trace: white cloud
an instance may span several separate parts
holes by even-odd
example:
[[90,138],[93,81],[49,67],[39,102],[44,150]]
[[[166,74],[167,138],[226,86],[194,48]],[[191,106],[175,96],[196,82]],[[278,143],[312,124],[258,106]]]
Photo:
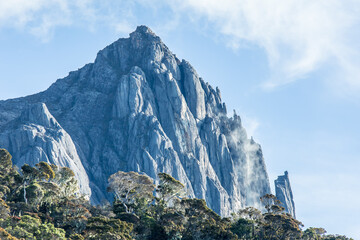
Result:
[[[68,25],[72,24],[72,17],[79,6],[80,2],[84,2],[81,0],[74,1],[64,0],[34,0],[30,1],[24,0],[14,0],[10,1],[4,0],[0,0],[0,27],[6,28],[10,28],[14,27],[19,29],[23,29],[40,38],[45,41],[50,38],[55,27]],[[82,7],[81,12],[85,11],[85,7]]]
[[125,4],[124,1],[109,1],[87,0],[34,0],[30,1],[26,0],[0,0],[0,28],[14,28],[24,30],[34,35],[44,41],[50,40],[56,28],[65,26],[76,25],[93,30],[95,25],[104,25],[112,28],[117,32],[122,33],[125,31],[129,32],[133,29],[127,19],[131,20],[129,8],[132,8],[131,3]]
[[[336,88],[348,91],[352,89],[358,91],[360,87],[360,46],[358,42],[360,35],[360,2],[356,0],[285,0],[195,0],[136,0],[132,1],[116,0],[103,1],[95,0],[0,0],[0,27],[15,27],[24,29],[44,40],[50,39],[55,27],[81,23],[91,30],[96,24],[109,27],[120,33],[131,31],[138,22],[139,18],[147,14],[136,12],[139,8],[152,13],[147,16],[148,21],[162,23],[165,27],[160,31],[168,31],[175,28],[182,22],[178,19],[185,17],[195,22],[206,21],[206,26],[225,37],[228,45],[235,49],[249,45],[256,45],[264,49],[267,54],[271,73],[270,79],[262,85],[265,89],[269,89],[292,82],[305,77],[309,74],[325,66],[332,66],[328,79]],[[203,24],[194,24],[195,27]]]
[[316,70],[325,64],[333,64],[335,73],[341,76],[341,84],[360,89],[359,51],[358,40],[360,33],[360,1],[324,0],[313,1],[309,0],[225,0],[221,1],[213,0],[183,1],[173,0],[173,9],[179,9],[179,5],[193,17],[205,18],[213,23],[215,29],[228,37],[229,42],[234,49],[250,43],[258,45],[266,51],[272,73],[271,79],[262,86],[266,88],[271,88],[297,80]]
[[46,1],[40,0],[29,1],[25,0],[15,0],[11,1],[1,0],[0,3],[0,24],[3,25],[12,21],[12,24],[17,25],[21,25],[29,21],[32,17],[32,13],[41,9],[45,2]]

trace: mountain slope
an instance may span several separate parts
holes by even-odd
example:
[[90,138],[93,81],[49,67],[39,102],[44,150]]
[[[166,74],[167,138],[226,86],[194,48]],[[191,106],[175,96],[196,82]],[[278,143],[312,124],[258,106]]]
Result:
[[[128,38],[120,39],[99,52],[94,63],[86,65],[82,68],[57,81],[46,91],[22,98],[0,101],[0,145],[13,153],[16,149],[3,136],[5,131],[11,132],[23,124],[21,116],[33,104],[44,103],[53,117],[69,135],[76,149],[66,148],[65,151],[72,151],[74,156],[78,156],[85,170],[78,169],[82,174],[89,177],[92,194],[91,199],[95,203],[108,196],[105,191],[109,175],[119,170],[144,172],[155,179],[157,172],[167,172],[185,184],[191,196],[205,199],[211,208],[222,215],[226,215],[246,205],[259,206],[259,197],[270,192],[268,177],[260,146],[247,136],[239,116],[227,117],[226,105],[222,103],[219,90],[213,88],[199,77],[191,65],[184,60],[180,61],[148,27],[140,26]],[[22,160],[14,155],[14,163],[21,166]],[[33,162],[45,159],[32,154]],[[35,148],[38,143],[21,142],[25,145],[33,144]],[[29,146],[22,146],[25,150]]]

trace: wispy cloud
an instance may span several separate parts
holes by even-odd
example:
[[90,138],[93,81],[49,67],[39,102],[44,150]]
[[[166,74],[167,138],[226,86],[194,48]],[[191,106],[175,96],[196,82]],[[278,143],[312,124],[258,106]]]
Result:
[[[185,17],[195,22],[205,20],[210,23],[207,27],[224,36],[228,45],[235,49],[250,45],[255,45],[263,49],[267,53],[271,75],[270,79],[261,86],[268,90],[301,79],[325,66],[331,66],[332,72],[328,74],[328,82],[345,91],[360,89],[360,45],[358,41],[360,34],[360,2],[356,0],[345,1],[341,0],[284,0],[199,0],[195,1],[189,0],[136,0],[132,1],[118,0],[101,1],[95,0],[14,0],[10,1],[0,0],[0,27],[15,27],[26,30],[46,41],[51,38],[53,32],[56,27],[82,23],[90,29],[98,24],[107,26],[119,32],[126,32],[133,28],[138,22],[139,14],[134,14],[139,6],[153,13],[150,17],[149,21],[163,22],[167,30],[176,28],[180,18]],[[172,13],[163,18],[164,8]]]
[[129,21],[134,20],[130,10],[133,8],[133,3],[124,1],[109,1],[87,0],[34,0],[30,1],[24,0],[14,0],[10,1],[4,0],[0,0],[0,28],[14,28],[26,31],[34,35],[43,41],[47,41],[51,39],[56,28],[60,27],[77,25],[78,26],[87,28],[92,31],[98,25],[104,25],[113,29],[114,31],[123,33],[133,30]]
[[253,137],[257,135],[256,133],[260,125],[260,123],[258,119],[252,117],[248,117],[246,114],[242,114],[242,116],[243,124],[246,130],[248,137]]
[[0,0],[0,27],[7,28],[13,28],[24,29],[46,41],[51,35],[54,27],[58,26],[71,25],[71,16],[74,6],[69,1],[53,0],[36,0],[32,1],[22,0],[14,0],[12,1]]
[[360,1],[324,0],[313,1],[309,0],[290,0],[286,1],[276,0],[229,0],[219,1],[215,0],[183,1],[174,0],[174,9],[185,8],[189,15],[207,19],[213,23],[216,30],[228,37],[228,43],[235,49],[248,44],[255,44],[262,48],[266,51],[272,74],[270,80],[263,84],[264,88],[270,89],[305,77],[310,73],[320,68],[325,64],[330,64],[335,67],[333,74],[339,74],[342,80],[340,85],[360,89],[359,53],[360,48],[358,41],[360,34]]

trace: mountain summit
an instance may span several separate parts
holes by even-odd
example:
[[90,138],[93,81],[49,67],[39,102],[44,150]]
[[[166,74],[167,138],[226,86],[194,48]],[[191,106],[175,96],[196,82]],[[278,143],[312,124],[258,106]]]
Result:
[[112,199],[106,192],[107,178],[118,170],[143,172],[153,178],[160,172],[166,172],[185,184],[190,196],[205,199],[209,207],[224,216],[245,206],[260,206],[259,197],[270,192],[269,181],[260,145],[247,137],[239,116],[234,113],[233,117],[228,117],[226,107],[221,98],[219,89],[215,89],[198,76],[194,68],[185,60],[180,61],[148,27],[140,26],[127,38],[119,39],[99,52],[94,63],[88,64],[64,78],[58,80],[44,92],[21,98],[0,101],[0,148],[7,148],[12,155],[14,163],[19,166],[25,163],[33,164],[43,161],[69,167],[75,171],[83,193],[90,195],[93,203],[98,203],[104,198]]

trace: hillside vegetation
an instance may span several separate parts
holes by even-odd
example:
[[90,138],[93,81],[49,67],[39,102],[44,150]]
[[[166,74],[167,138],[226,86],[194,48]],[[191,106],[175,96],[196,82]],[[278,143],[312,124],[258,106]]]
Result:
[[91,205],[87,197],[80,194],[78,184],[73,173],[69,168],[56,166],[41,162],[32,167],[26,164],[19,169],[12,165],[11,155],[4,149],[0,149],[0,238],[6,240],[26,239],[33,240],[61,240],[70,239],[74,240],[89,239],[109,240],[150,239],[158,240],[167,239],[201,240],[222,239],[289,239],[320,240],[351,239],[344,236],[325,235],[326,231],[321,228],[309,228],[303,231],[301,222],[284,213],[280,203],[270,194],[261,197],[265,209],[264,213],[251,207],[239,211],[228,218],[223,218],[207,207],[204,200],[186,198],[187,194],[183,184],[166,173],[159,173],[159,183],[156,187],[152,178],[136,172],[118,172],[110,176],[107,191],[114,193],[114,202],[110,204],[106,202],[98,206]]

